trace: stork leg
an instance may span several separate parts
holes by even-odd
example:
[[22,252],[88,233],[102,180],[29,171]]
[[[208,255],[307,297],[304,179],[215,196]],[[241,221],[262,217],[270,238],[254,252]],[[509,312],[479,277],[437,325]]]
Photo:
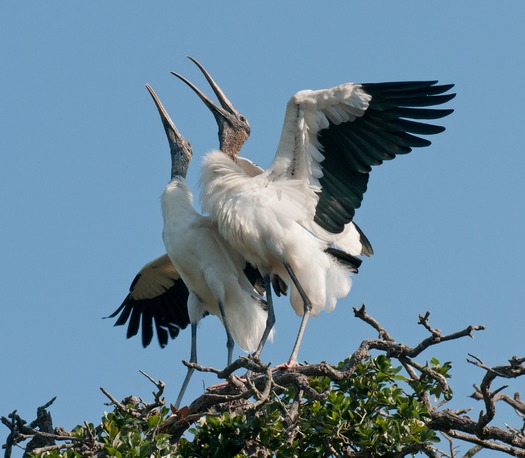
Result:
[[253,357],[258,358],[260,354],[275,323],[275,316],[273,304],[270,275],[266,273],[263,277],[264,282],[266,291],[266,298],[268,310],[267,311],[268,315],[267,317],[266,326],[257,349],[253,355]]
[[[191,349],[190,362],[196,364],[197,362],[197,351],[196,347],[197,335],[197,323],[191,325]],[[188,385],[192,375],[195,369],[191,367],[189,367],[175,404],[175,408],[178,409],[186,389]]]
[[312,307],[311,303],[304,290],[298,280],[293,270],[289,264],[285,262],[284,266],[290,276],[300,295],[303,300],[304,306],[304,311],[301,323],[291,355],[287,364],[285,365],[289,367],[297,365],[297,358],[299,349],[303,336],[310,314]]
[[231,335],[227,321],[225,311],[223,306],[222,301],[218,300],[218,304],[221,315],[226,332],[227,336],[227,343],[228,357],[228,361],[227,365],[229,366],[232,362],[232,357],[234,345],[234,341]]

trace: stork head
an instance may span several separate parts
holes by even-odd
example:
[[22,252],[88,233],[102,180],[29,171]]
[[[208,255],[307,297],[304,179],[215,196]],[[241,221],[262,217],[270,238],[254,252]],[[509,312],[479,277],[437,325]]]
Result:
[[250,127],[246,118],[236,109],[213,79],[200,63],[196,59],[189,57],[197,66],[201,71],[214,91],[220,104],[220,106],[215,103],[194,85],[178,73],[172,72],[172,74],[180,79],[184,82],[194,91],[210,110],[214,116],[218,125],[218,133],[221,150],[235,160],[240,151],[250,134]]
[[154,91],[147,83],[146,87],[151,95],[160,115],[169,143],[172,162],[171,177],[172,179],[176,177],[186,177],[187,171],[192,158],[192,149],[190,144],[179,132]]

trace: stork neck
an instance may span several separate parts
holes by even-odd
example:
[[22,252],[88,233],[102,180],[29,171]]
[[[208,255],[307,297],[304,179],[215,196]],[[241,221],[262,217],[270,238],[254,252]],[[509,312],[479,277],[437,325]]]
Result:
[[189,165],[191,158],[184,154],[172,154],[172,160],[171,177],[172,179],[177,178],[186,178],[187,173]]
[[246,139],[237,134],[233,130],[229,130],[221,133],[219,135],[220,150],[224,153],[228,155],[231,159],[235,161]]
[[236,159],[239,153],[239,151],[237,148],[229,146],[230,145],[221,145],[223,146],[219,149],[224,153],[235,162],[236,162]]

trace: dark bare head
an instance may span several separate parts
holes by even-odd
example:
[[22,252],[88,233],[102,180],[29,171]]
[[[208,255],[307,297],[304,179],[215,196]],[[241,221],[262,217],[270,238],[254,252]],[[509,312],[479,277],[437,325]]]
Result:
[[184,82],[194,91],[210,110],[214,116],[218,125],[218,133],[221,151],[222,151],[235,160],[240,151],[250,134],[250,127],[246,118],[236,109],[213,79],[200,63],[196,59],[189,57],[199,68],[212,88],[218,99],[220,106],[212,101],[194,85],[178,73],[172,72],[172,74],[180,79]]
[[160,115],[169,143],[172,162],[171,178],[180,177],[186,178],[187,171],[192,158],[192,149],[190,144],[179,132],[154,91],[148,84],[145,85],[153,99]]

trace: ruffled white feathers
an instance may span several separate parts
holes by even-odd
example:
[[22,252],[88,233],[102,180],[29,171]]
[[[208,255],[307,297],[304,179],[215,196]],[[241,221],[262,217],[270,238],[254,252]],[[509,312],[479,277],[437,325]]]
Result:
[[192,205],[191,193],[184,179],[178,178],[171,181],[162,195],[162,210],[164,221],[163,238],[168,255],[190,292],[188,312],[192,323],[201,318],[203,310],[222,318],[217,301],[221,301],[224,306],[229,329],[234,339],[243,350],[251,352],[255,351],[265,329],[267,314],[263,307],[262,299],[249,282],[244,273],[245,262],[241,255],[231,249],[220,236],[215,225],[195,211]]

